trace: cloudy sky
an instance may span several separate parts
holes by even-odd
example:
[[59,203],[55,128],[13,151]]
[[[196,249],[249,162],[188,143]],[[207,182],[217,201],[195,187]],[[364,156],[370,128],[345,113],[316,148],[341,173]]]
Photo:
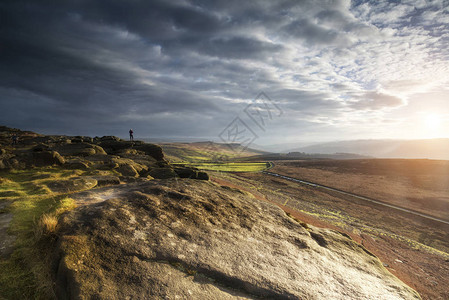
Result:
[[0,124],[54,134],[87,135],[114,135],[125,136],[132,127],[136,137],[228,139],[230,131],[252,133],[257,139],[256,144],[268,144],[378,138],[420,138],[449,137],[449,2],[445,0],[373,1],[326,0],[318,1],[234,1],[184,0],[176,1],[124,0],[100,1],[90,0],[62,1],[57,5],[52,1],[10,1],[0,2]]

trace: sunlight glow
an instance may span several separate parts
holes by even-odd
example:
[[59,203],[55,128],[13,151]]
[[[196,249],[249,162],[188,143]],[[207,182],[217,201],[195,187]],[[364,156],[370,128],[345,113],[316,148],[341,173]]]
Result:
[[431,113],[433,114],[428,114],[425,116],[423,121],[424,125],[424,130],[426,138],[434,138],[439,137],[442,133],[442,126],[443,120],[441,116],[437,114]]
[[429,114],[431,115],[427,115],[425,119],[425,124],[428,130],[436,130],[440,129],[440,128],[442,121],[441,117],[439,115],[433,114]]

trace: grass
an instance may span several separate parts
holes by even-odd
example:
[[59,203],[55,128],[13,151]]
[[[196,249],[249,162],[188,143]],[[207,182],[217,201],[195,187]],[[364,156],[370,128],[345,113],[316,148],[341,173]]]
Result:
[[59,215],[74,208],[75,204],[68,194],[60,193],[53,193],[45,186],[45,182],[78,175],[77,172],[51,168],[43,168],[30,170],[4,172],[0,172],[0,202],[11,202],[4,212],[11,213],[13,217],[7,232],[17,237],[14,244],[15,249],[9,258],[0,260],[0,285],[1,297],[8,299],[45,299],[54,298],[50,273],[50,250],[55,238]]
[[270,163],[263,162],[245,163],[239,162],[219,163],[215,163],[206,162],[202,163],[191,163],[183,164],[203,170],[215,171],[222,172],[260,172],[266,170],[271,166]]
[[251,149],[245,149],[241,147],[236,149],[232,149],[227,145],[207,142],[205,143],[188,143],[162,144],[161,147],[162,147],[166,157],[171,163],[192,162],[201,162],[214,161],[231,160],[258,154],[258,152]]
[[448,182],[449,176],[449,162],[443,161],[421,160],[383,159],[372,159],[370,160],[356,160],[340,161],[336,160],[318,161],[276,162],[274,172],[328,186],[375,199],[431,215],[443,219],[447,219],[447,210],[445,210],[449,188]]

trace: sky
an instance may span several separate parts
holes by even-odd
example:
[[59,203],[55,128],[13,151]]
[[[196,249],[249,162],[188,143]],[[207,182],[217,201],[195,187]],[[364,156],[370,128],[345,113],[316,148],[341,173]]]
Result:
[[131,127],[136,138],[152,138],[191,139],[251,143],[263,145],[361,139],[412,139],[449,137],[449,0],[372,1],[325,0],[319,1],[236,1],[182,0],[178,1],[114,0],[39,1],[6,0],[0,3],[0,124],[50,134],[102,136],[109,135],[126,136]]

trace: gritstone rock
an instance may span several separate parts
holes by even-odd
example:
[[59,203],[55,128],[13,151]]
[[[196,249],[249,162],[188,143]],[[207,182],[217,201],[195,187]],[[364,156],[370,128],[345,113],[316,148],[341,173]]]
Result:
[[420,299],[418,294],[395,277],[384,268],[379,260],[358,244],[338,232],[311,227],[306,229],[289,217],[279,208],[233,190],[224,188],[210,182],[187,179],[170,179],[117,186],[88,191],[71,197],[83,205],[62,217],[53,261],[56,292],[59,299],[253,299],[257,298],[276,299]]

